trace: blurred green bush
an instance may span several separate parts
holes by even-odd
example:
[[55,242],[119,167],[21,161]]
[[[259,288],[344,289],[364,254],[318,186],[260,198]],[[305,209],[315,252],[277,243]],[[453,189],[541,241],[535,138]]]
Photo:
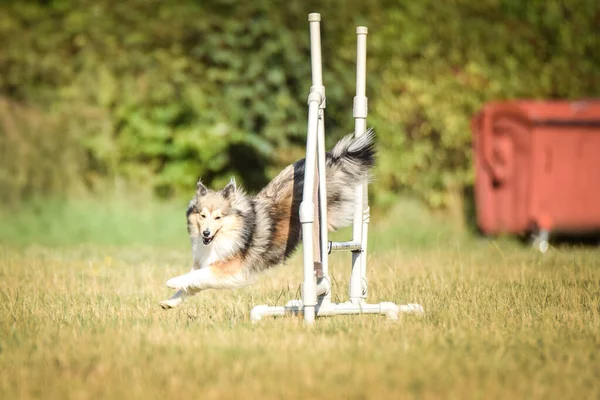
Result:
[[215,0],[166,2],[161,0],[97,1],[4,1],[0,11],[0,202],[13,203],[39,195],[67,195],[83,190],[151,188],[158,197],[188,196],[198,176],[213,185],[222,185],[234,173],[251,191],[260,188],[286,164],[304,156],[306,121],[306,100],[311,81],[307,13],[317,11],[323,14],[324,79],[328,95],[327,123],[329,145],[353,127],[351,112],[354,87],[355,25],[364,24],[370,26],[368,69],[369,123],[377,129],[381,152],[375,192],[380,203],[392,202],[399,191],[415,194],[435,208],[448,203],[447,193],[472,181],[469,118],[486,100],[512,98],[574,98],[598,96],[600,92],[600,5],[594,1],[519,1],[499,0],[415,1],[333,0],[327,2],[292,0],[283,3],[268,1]]

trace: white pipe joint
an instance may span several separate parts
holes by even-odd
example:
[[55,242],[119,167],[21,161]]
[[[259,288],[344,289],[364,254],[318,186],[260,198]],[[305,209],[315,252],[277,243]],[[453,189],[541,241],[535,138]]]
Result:
[[256,323],[262,320],[263,315],[269,315],[270,307],[266,305],[259,305],[252,308],[250,318],[252,322],[252,323]]
[[323,101],[324,98],[322,94],[317,90],[312,90],[313,87],[311,87],[311,90],[308,97],[308,102],[306,103],[310,104],[311,102],[315,102],[319,105],[321,105]]
[[321,21],[321,17],[320,13],[310,13],[308,16],[308,21],[311,22],[319,22]]
[[[321,109],[327,108],[326,107],[326,102],[325,87],[323,86],[311,86],[310,91],[310,93],[316,92],[320,94],[322,96],[319,105]],[[309,95],[309,102],[311,101]]]
[[367,118],[368,112],[368,100],[366,96],[356,96],[354,97],[353,108],[353,117],[356,118]]
[[300,203],[299,211],[299,215],[300,221],[302,224],[306,223],[310,223],[314,222],[314,203],[311,201],[304,201]]

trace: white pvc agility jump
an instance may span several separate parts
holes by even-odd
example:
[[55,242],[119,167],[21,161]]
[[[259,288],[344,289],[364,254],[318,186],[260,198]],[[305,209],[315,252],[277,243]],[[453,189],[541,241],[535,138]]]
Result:
[[[312,84],[308,98],[308,121],[305,175],[302,202],[300,206],[300,221],[302,226],[304,282],[302,288],[302,300],[291,300],[284,306],[258,305],[251,310],[251,321],[256,322],[267,316],[280,316],[303,313],[305,322],[312,325],[316,316],[328,316],[348,314],[382,314],[393,320],[397,319],[400,312],[422,314],[424,309],[418,304],[397,305],[391,302],[384,302],[377,304],[366,303],[368,285],[366,275],[367,237],[370,214],[368,205],[367,182],[361,182],[356,189],[355,208],[352,240],[345,242],[329,242],[327,228],[327,207],[325,171],[325,147],[324,132],[325,90],[322,79],[320,25],[321,16],[317,13],[311,13],[308,17],[310,30],[311,52]],[[360,136],[366,132],[367,103],[366,90],[366,46],[367,28],[362,26],[356,28],[357,38],[357,63],[356,94],[354,98],[353,113],[355,121],[355,135]],[[349,302],[335,304],[331,302],[331,282],[328,265],[328,254],[332,251],[352,250],[352,269],[349,288]]]

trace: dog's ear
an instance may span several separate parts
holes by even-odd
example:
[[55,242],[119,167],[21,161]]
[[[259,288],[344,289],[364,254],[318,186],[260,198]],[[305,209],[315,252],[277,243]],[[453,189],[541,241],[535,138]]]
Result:
[[208,192],[208,190],[201,181],[202,180],[198,180],[196,187],[196,193],[198,197],[200,197],[205,196]]
[[226,199],[230,199],[231,198],[235,195],[237,188],[235,179],[232,177],[230,181],[221,192],[222,196]]

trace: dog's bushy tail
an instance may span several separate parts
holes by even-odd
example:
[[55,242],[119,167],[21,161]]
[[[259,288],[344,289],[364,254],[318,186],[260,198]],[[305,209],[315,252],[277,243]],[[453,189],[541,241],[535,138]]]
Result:
[[375,164],[374,132],[370,128],[366,133],[357,138],[352,134],[346,136],[339,141],[330,152],[326,153],[326,171],[328,227],[333,230],[350,225],[352,221],[355,208],[355,188],[360,183],[366,181],[370,178],[370,170]]
[[[359,183],[369,179],[369,172],[375,161],[374,132],[370,130],[356,139],[353,133],[346,136],[337,143],[332,150],[326,153],[326,176],[328,207],[328,229],[333,230],[349,225],[352,221],[355,208],[355,188]],[[268,215],[271,234],[271,239],[265,251],[265,257],[272,261],[269,265],[282,261],[291,255],[299,243],[301,228],[299,218],[299,207],[302,200],[305,166],[305,160],[303,159],[286,168],[278,175],[257,195],[255,206],[263,210],[263,215]]]

